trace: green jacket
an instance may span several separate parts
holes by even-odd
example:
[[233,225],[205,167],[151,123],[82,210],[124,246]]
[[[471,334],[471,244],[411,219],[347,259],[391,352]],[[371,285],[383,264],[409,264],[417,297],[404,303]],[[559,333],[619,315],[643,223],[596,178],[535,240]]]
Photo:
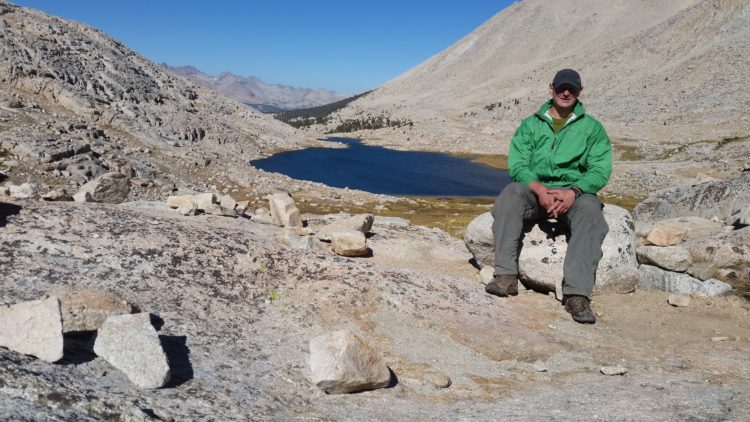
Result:
[[536,180],[550,188],[575,186],[585,193],[595,194],[607,184],[612,168],[612,155],[610,141],[601,123],[585,113],[584,105],[579,100],[573,110],[575,115],[557,135],[553,131],[551,118],[545,114],[551,107],[551,99],[540,107],[538,112],[524,119],[511,140],[509,159],[509,173],[512,180],[527,185]]

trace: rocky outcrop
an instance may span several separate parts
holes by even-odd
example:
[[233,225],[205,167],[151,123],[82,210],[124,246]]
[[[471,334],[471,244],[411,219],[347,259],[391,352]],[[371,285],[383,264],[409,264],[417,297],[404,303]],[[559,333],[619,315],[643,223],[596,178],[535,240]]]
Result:
[[316,236],[323,240],[330,240],[331,234],[340,231],[358,231],[366,234],[371,230],[374,220],[374,216],[368,213],[366,214],[360,214],[336,220],[330,224],[324,226],[316,231]]
[[[555,291],[559,299],[562,297],[562,270],[567,244],[566,236],[567,230],[562,223],[543,221],[537,224],[530,225],[524,235],[519,261],[520,278],[524,284],[536,289]],[[605,205],[603,212],[610,229],[602,245],[603,256],[599,264],[594,293],[617,292],[621,293],[633,291],[638,280],[638,275],[635,251],[635,227],[630,213],[619,207],[611,205]],[[489,212],[476,217],[467,227],[465,238],[466,245],[473,254],[480,267],[494,266],[494,241],[491,228],[493,218]]]
[[711,297],[723,295],[732,289],[730,285],[715,279],[710,279],[703,281],[685,274],[668,271],[649,265],[641,265],[639,268],[639,274],[638,289],[663,291],[684,294],[693,294],[706,297]]
[[110,172],[98,177],[82,186],[78,192],[72,198],[77,202],[119,203],[127,199],[130,187],[126,176],[120,173],[114,172]]
[[63,326],[60,309],[60,301],[55,297],[43,300],[19,303],[14,305],[0,307],[0,346],[5,347],[20,353],[32,355],[49,362],[55,362],[63,358]]
[[138,313],[140,314],[109,316],[97,333],[94,352],[126,375],[133,383],[142,388],[158,388],[163,386],[170,380],[170,369],[159,339],[158,335],[151,322],[151,315],[147,313]]
[[334,394],[348,393],[381,388],[388,386],[391,378],[390,370],[384,362],[380,354],[365,341],[348,330],[342,330],[324,334],[314,338],[310,342],[310,359],[309,363],[312,376],[312,382],[327,393]]
[[667,189],[653,194],[635,207],[634,214],[637,221],[652,222],[669,218],[694,216],[709,219],[716,217],[728,225],[740,224],[747,214],[750,203],[750,172],[744,172],[739,176],[728,180],[708,182],[696,185],[679,186]]

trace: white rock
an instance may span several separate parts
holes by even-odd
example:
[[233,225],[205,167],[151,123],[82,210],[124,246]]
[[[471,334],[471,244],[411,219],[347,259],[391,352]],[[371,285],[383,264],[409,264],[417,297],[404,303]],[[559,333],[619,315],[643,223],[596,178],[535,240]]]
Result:
[[220,205],[224,208],[229,210],[233,210],[237,207],[237,203],[231,196],[227,195],[223,195],[219,200]]
[[548,371],[548,367],[547,366],[543,361],[539,360],[538,360],[534,362],[533,367],[537,372],[546,372]]
[[143,388],[158,388],[164,386],[170,379],[170,370],[157,333],[150,321],[150,313],[140,313],[108,317],[98,332],[94,347],[94,352],[122,372],[135,384]]
[[359,231],[365,234],[369,232],[373,224],[374,218],[372,214],[359,214],[339,220],[318,230],[317,237],[323,240],[330,240],[331,233],[342,231]]
[[309,250],[323,250],[326,248],[321,243],[313,238],[313,236],[303,234],[301,235],[292,230],[286,228],[283,229],[277,234],[276,239],[280,242],[294,249]]
[[673,306],[678,307],[688,307],[690,304],[690,297],[682,295],[674,294],[668,296],[668,303]]
[[283,226],[299,227],[302,226],[301,217],[300,213],[290,195],[285,192],[279,192],[268,196],[270,210],[273,222],[278,225]]
[[215,193],[204,193],[193,195],[183,197],[188,199],[195,203],[198,209],[205,212],[215,204],[217,204],[217,199]]
[[638,289],[645,290],[657,290],[688,295],[693,294],[700,296],[708,297],[719,296],[731,290],[733,288],[726,283],[713,279],[702,281],[683,273],[677,273],[668,271],[649,265],[641,265],[639,268],[639,276]]
[[69,195],[65,189],[54,189],[49,191],[41,196],[42,199],[48,201],[70,201],[74,199]]
[[337,394],[376,389],[385,387],[389,384],[391,377],[389,369],[378,352],[370,347],[366,341],[347,330],[341,330],[316,337],[310,341],[310,367],[312,374],[312,382],[327,393]]
[[128,179],[125,175],[115,172],[111,172],[100,176],[82,186],[79,190],[73,197],[76,202],[120,203],[126,200],[129,192],[129,184]]
[[600,372],[605,375],[613,376],[616,375],[623,375],[627,373],[628,369],[625,367],[621,365],[616,365],[618,366],[605,366],[600,368]]
[[369,248],[367,247],[366,238],[362,232],[350,230],[351,231],[345,231],[335,232],[330,235],[331,242],[333,251],[339,255],[351,257],[366,256],[369,252]]
[[53,297],[43,300],[26,302],[8,306],[0,306],[0,345],[14,351],[24,354],[32,355],[49,362],[59,361],[63,356],[63,326],[59,300]]
[[679,272],[686,272],[692,263],[692,258],[688,250],[679,246],[669,246],[665,247],[653,246],[641,246],[636,250],[640,263],[652,264],[667,270]]
[[[638,281],[638,266],[635,253],[636,245],[635,226],[629,212],[623,208],[607,204],[602,211],[609,227],[609,231],[602,245],[603,256],[599,263],[596,283],[594,287],[594,294],[618,292],[623,293],[633,291]],[[555,291],[559,300],[561,296],[563,265],[567,244],[564,234],[565,230],[562,224],[542,219],[542,224],[535,224],[529,233],[525,234],[519,260],[519,270],[522,281],[530,287]],[[482,267],[494,265],[494,242],[491,227],[494,218],[488,211],[475,218],[468,226],[464,237],[466,245],[473,254],[476,260]],[[558,235],[550,237],[551,230]]]
[[15,185],[9,185],[9,195],[17,199],[26,199],[35,198],[38,194],[37,184],[33,183],[27,182],[17,186]]

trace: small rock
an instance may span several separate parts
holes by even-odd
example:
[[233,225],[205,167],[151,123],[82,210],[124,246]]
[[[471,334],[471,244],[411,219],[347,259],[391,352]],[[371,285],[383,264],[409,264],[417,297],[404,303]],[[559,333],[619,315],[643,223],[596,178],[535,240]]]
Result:
[[342,231],[359,231],[365,234],[369,232],[373,224],[374,218],[372,214],[359,214],[339,220],[331,224],[320,229],[317,235],[321,240],[330,240],[330,235],[335,232]]
[[726,336],[713,336],[715,337],[711,337],[711,341],[714,342],[719,342],[726,341],[730,340],[730,337]]
[[65,189],[53,189],[46,193],[41,196],[42,199],[48,201],[71,201],[74,199],[68,193]]
[[673,306],[678,307],[686,307],[690,306],[690,297],[682,295],[679,295],[673,294],[668,296],[668,303]]
[[605,375],[611,376],[618,375],[623,375],[627,373],[628,369],[625,367],[621,365],[616,365],[618,366],[604,366],[600,368],[600,372]]
[[24,354],[32,355],[49,362],[59,361],[63,356],[63,325],[60,308],[60,301],[55,297],[42,300],[26,302],[8,306],[0,306],[0,345],[14,351]]
[[78,289],[66,286],[55,288],[50,295],[60,300],[62,320],[62,331],[65,333],[77,331],[93,331],[99,329],[109,316],[133,313],[137,308],[122,298],[113,294],[99,291]]
[[236,209],[238,203],[232,198],[228,195],[223,195],[219,200],[220,205],[224,208],[230,210],[235,210],[235,207]]
[[37,185],[34,183],[27,182],[17,186],[15,185],[9,185],[9,195],[17,199],[29,199],[37,197],[38,193]]
[[128,178],[123,174],[116,172],[110,172],[98,177],[82,186],[78,192],[73,197],[76,202],[120,203],[126,200],[129,193],[129,185]]
[[332,233],[330,236],[333,250],[336,254],[344,256],[353,257],[366,256],[369,252],[369,248],[367,247],[365,235],[359,231],[344,231]]
[[98,331],[94,347],[94,352],[122,372],[135,384],[142,388],[158,388],[163,386],[170,380],[170,370],[157,333],[151,323],[151,316],[147,313],[109,316]]
[[546,364],[542,361],[538,360],[534,362],[532,366],[535,371],[540,372],[547,372],[548,368]]
[[449,388],[452,384],[451,378],[441,373],[434,373],[430,374],[428,378],[433,387],[439,389]]
[[312,374],[312,382],[327,393],[337,394],[382,388],[388,386],[391,378],[390,371],[377,351],[371,348],[368,343],[348,330],[341,330],[317,336],[310,341],[310,366]]

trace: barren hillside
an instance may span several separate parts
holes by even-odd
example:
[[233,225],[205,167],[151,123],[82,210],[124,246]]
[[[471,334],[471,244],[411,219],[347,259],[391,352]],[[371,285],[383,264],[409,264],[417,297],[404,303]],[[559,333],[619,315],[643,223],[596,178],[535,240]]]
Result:
[[595,0],[526,0],[510,6],[449,48],[353,103],[338,116],[340,120],[382,115],[394,119],[407,119],[414,122],[413,128],[392,128],[358,134],[376,142],[402,148],[504,153],[510,136],[522,117],[534,111],[548,98],[547,85],[557,69],[571,67],[581,71],[584,85],[582,100],[591,114],[599,118],[613,137],[633,141],[630,147],[642,149],[645,154],[663,144],[670,148],[693,142],[745,138],[750,134],[750,124],[743,116],[750,103],[750,3],[744,0],[599,1]]

